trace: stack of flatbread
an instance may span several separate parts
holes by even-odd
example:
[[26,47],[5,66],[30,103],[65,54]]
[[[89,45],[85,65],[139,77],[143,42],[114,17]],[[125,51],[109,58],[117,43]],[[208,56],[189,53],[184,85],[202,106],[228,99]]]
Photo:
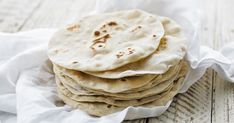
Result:
[[53,64],[59,97],[68,105],[75,108],[78,108],[92,115],[101,116],[116,112],[124,109],[129,106],[153,107],[165,105],[169,101],[175,96],[182,85],[188,68],[184,58],[186,51],[186,45],[185,38],[181,31],[180,27],[173,21],[166,17],[162,17],[150,14],[141,10],[127,10],[110,13],[87,16],[64,28],[55,33],[48,46],[48,55]]

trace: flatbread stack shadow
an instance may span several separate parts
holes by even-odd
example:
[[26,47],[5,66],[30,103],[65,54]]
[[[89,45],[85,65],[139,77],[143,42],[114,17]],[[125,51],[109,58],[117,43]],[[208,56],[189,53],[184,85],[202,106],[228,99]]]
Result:
[[152,108],[153,107],[166,105],[178,92],[182,85],[188,70],[188,66],[184,58],[187,48],[186,39],[181,30],[180,26],[172,20],[168,18],[155,15],[139,10],[127,10],[116,12],[87,16],[64,28],[56,32],[50,41],[48,47],[48,55],[53,64],[53,68],[57,86],[58,96],[68,105],[74,108],[78,108],[86,112],[91,115],[98,116],[102,116],[123,110],[128,106]]

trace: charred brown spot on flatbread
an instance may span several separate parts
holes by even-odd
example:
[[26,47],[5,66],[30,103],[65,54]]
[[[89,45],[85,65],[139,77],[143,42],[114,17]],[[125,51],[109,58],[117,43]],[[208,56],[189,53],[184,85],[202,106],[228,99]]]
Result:
[[109,22],[108,25],[111,26],[117,26],[117,23],[112,21],[113,22]]
[[132,48],[128,48],[128,55],[133,54],[135,50]]
[[105,23],[100,29],[104,29],[106,27]]
[[137,27],[130,31],[133,32],[134,32],[142,28],[141,26],[137,26]]
[[116,57],[119,58],[123,56],[124,54],[124,52],[118,52],[120,53],[116,54]]
[[110,39],[110,35],[108,34],[105,35],[99,38],[94,40],[93,42],[96,43],[100,42],[105,43],[106,42],[109,37]]
[[94,36],[99,36],[100,34],[100,32],[99,31],[95,31],[94,34]]
[[109,40],[110,36],[111,35],[107,34],[103,36],[94,40],[93,39],[93,44],[91,45],[91,49],[95,50],[95,46],[101,47],[105,47],[105,44],[108,38]]
[[67,28],[68,31],[73,31],[71,32],[76,31],[78,30],[80,26],[78,24],[75,24],[71,25],[68,27]]

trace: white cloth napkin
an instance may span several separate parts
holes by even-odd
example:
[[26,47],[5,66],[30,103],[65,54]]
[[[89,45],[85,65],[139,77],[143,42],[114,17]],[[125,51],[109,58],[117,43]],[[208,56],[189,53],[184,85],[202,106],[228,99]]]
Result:
[[[122,121],[125,119],[133,119],[158,116],[164,112],[169,106],[171,102],[170,102],[165,106],[160,106],[153,108],[129,107],[122,111],[98,118],[99,117],[93,117],[78,109],[73,110],[67,105],[64,106],[60,104],[60,100],[57,96],[55,87],[54,76],[51,68],[51,64],[48,59],[47,54],[47,42],[56,30],[52,29],[38,29],[30,31],[16,33],[14,34],[0,33],[0,123],[16,122],[16,114],[18,123],[36,123],[40,122],[47,123],[55,122],[62,123],[72,122],[85,123],[108,123],[112,122],[117,123]],[[202,76],[207,68],[210,67],[217,71],[219,75],[230,81],[234,82],[234,42],[226,45],[219,51],[215,51],[208,47],[204,46],[200,46],[197,31],[199,31],[199,20],[201,19],[197,13],[196,4],[188,0],[127,0],[111,0],[101,0],[97,2],[95,11],[92,13],[98,13],[124,9],[137,8],[145,10],[155,14],[171,17],[181,25],[188,38],[189,49],[186,58],[190,64],[190,69],[185,81],[185,83],[179,92],[184,92],[195,82]]]

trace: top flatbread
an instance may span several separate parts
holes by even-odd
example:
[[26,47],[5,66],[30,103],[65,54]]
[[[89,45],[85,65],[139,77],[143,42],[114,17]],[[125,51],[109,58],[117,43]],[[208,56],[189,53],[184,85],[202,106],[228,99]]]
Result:
[[160,17],[160,20],[163,25],[164,31],[165,29],[165,34],[163,38],[161,39],[160,44],[157,50],[150,56],[142,60],[132,63],[123,66],[113,70],[98,72],[92,72],[84,71],[85,73],[99,77],[105,78],[109,78],[113,79],[125,77],[129,76],[133,76],[147,74],[160,74],[164,73],[172,66],[176,65],[184,56],[186,52],[187,47],[185,39],[185,37],[182,32],[178,24],[172,20],[166,17]]
[[94,72],[101,71],[111,70],[122,66],[139,60],[144,58],[150,55],[157,49],[161,39],[164,34],[164,30],[159,18],[159,17],[145,12],[140,10],[125,10],[127,11],[122,11],[111,13],[94,15],[85,17],[69,26],[56,32],[52,39],[50,40],[48,48],[48,55],[52,62],[66,68],[71,69],[82,71],[90,71]]

